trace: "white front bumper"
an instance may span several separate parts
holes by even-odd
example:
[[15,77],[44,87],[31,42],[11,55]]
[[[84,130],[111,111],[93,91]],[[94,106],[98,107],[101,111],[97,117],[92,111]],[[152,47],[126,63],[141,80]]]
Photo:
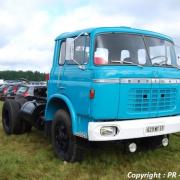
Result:
[[[170,117],[153,118],[145,119],[133,120],[129,120],[105,122],[89,122],[88,127],[88,137],[89,141],[105,141],[116,140],[131,139],[144,137],[155,136],[180,132],[180,116],[172,116]],[[104,126],[115,126],[118,128],[119,132],[114,136],[102,136],[100,133],[100,128]],[[162,126],[163,124],[164,128],[162,131],[160,131],[148,133],[146,132],[146,128],[149,127]]]

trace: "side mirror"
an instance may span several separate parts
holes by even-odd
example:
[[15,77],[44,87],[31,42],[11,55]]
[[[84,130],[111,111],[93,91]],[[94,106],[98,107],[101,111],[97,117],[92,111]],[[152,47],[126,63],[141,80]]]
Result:
[[72,38],[67,38],[66,41],[66,55],[65,59],[68,60],[73,60],[74,58],[74,39]]

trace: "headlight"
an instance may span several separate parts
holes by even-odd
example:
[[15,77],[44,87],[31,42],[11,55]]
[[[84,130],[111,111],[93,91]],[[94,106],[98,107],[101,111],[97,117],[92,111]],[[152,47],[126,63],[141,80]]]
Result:
[[115,136],[117,134],[118,130],[116,126],[103,126],[105,127],[101,127],[100,132],[101,135],[104,136]]

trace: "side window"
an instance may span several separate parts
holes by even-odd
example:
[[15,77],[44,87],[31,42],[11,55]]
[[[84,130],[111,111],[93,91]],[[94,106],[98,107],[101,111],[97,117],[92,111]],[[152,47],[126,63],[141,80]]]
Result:
[[62,65],[64,64],[65,60],[66,44],[64,40],[61,44],[60,51],[59,60],[59,64]]
[[86,41],[85,46],[86,44],[85,50],[85,54],[84,63],[87,64],[89,59],[90,47],[90,37],[88,36],[86,36]]
[[82,36],[80,37],[75,40],[74,55],[74,61],[75,59],[78,63],[83,64],[88,62],[89,56],[89,36]]
[[34,95],[34,88],[32,87],[31,86],[28,90],[28,91],[30,95]]
[[146,64],[146,50],[144,49],[138,49],[138,60],[139,64],[143,65]]

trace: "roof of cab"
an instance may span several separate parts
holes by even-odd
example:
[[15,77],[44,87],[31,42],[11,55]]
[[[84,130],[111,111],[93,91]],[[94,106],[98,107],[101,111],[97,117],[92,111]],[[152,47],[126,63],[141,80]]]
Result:
[[55,40],[63,39],[66,38],[76,36],[82,33],[88,33],[88,34],[92,33],[96,34],[94,33],[99,33],[116,32],[126,33],[135,34],[139,34],[144,35],[151,36],[164,39],[168,40],[173,42],[173,39],[170,37],[166,35],[159,33],[151,31],[139,29],[129,27],[121,26],[119,27],[100,27],[84,29],[76,31],[71,32],[67,32],[59,35]]

